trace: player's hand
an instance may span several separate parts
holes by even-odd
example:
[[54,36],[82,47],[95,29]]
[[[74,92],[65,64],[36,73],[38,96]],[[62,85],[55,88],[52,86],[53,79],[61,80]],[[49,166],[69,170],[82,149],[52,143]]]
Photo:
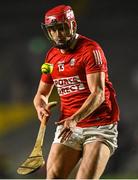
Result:
[[50,117],[50,112],[49,111],[44,108],[46,107],[41,106],[39,107],[37,107],[37,111],[38,117],[41,122],[43,121],[43,117],[46,117],[48,120],[49,115]]
[[67,140],[71,136],[73,132],[75,127],[76,127],[77,122],[72,118],[74,117],[69,117],[67,118],[62,120],[58,122],[55,122],[56,125],[63,125],[63,129],[58,137],[59,139],[61,136],[61,142],[63,142]]
[[43,122],[44,116],[48,121],[48,119],[50,116],[50,111],[49,107],[46,103],[46,99],[45,96],[41,95],[41,105],[36,108],[39,120],[42,122]]

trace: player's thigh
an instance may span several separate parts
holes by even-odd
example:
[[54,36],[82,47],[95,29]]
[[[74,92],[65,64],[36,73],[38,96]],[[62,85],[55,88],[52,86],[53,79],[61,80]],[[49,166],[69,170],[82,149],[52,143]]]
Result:
[[52,144],[48,159],[47,164],[47,173],[50,179],[51,178],[66,178],[71,171],[75,166],[79,160],[81,156],[81,151],[79,151],[64,145],[59,143],[55,144]]
[[108,146],[103,143],[99,141],[95,141],[84,145],[83,156],[79,169],[77,175],[77,179],[86,178],[92,178],[99,179],[102,174],[105,168],[107,163],[110,156],[110,151],[108,147]]

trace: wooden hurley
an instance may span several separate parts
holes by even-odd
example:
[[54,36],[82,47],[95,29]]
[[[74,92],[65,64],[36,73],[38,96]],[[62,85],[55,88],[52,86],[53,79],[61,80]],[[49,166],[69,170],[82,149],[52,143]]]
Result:
[[[43,152],[42,150],[43,144],[46,128],[47,117],[44,117],[42,122],[41,122],[37,137],[34,147],[31,153],[25,162],[22,163],[17,170],[17,173],[21,175],[26,175],[35,171],[41,167],[45,164],[45,161],[43,157]],[[57,104],[56,100],[55,102],[51,102],[47,104],[48,109],[49,109],[56,105]]]

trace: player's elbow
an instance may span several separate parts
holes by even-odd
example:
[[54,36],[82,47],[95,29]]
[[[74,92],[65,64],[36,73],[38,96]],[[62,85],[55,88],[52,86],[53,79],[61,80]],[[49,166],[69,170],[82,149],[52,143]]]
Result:
[[100,89],[98,95],[99,93],[99,103],[102,104],[105,100],[105,91],[102,89]]
[[41,98],[39,94],[37,93],[34,98],[33,101],[34,106],[37,110],[38,105],[39,107],[41,103]]
[[96,102],[98,102],[98,106],[102,104],[105,100],[105,92],[103,88],[98,88],[96,92],[95,93],[95,94],[97,98],[95,99],[99,100]]
[[33,104],[36,109],[37,103],[37,97],[35,96],[33,100]]
[[103,91],[101,94],[101,105],[105,100],[105,93]]

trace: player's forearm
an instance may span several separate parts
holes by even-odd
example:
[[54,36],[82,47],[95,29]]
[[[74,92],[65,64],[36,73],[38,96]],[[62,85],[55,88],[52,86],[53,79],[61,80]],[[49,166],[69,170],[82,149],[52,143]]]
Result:
[[36,95],[35,95],[33,103],[34,103],[35,108],[39,107],[43,105],[43,101],[41,97],[43,94],[46,98],[46,102],[48,103],[48,100],[53,88],[53,86],[51,85],[46,84],[40,81],[40,82]]
[[73,119],[77,122],[85,118],[91,114],[93,112],[102,104],[105,99],[104,91],[100,90],[100,91],[96,93],[90,94],[79,110],[73,115]]
[[[36,109],[38,109],[36,108],[42,106],[43,102],[41,98],[41,95],[46,95],[44,93],[38,92],[37,93],[34,98],[33,102]],[[47,102],[48,104],[48,97],[50,96],[46,96]]]

